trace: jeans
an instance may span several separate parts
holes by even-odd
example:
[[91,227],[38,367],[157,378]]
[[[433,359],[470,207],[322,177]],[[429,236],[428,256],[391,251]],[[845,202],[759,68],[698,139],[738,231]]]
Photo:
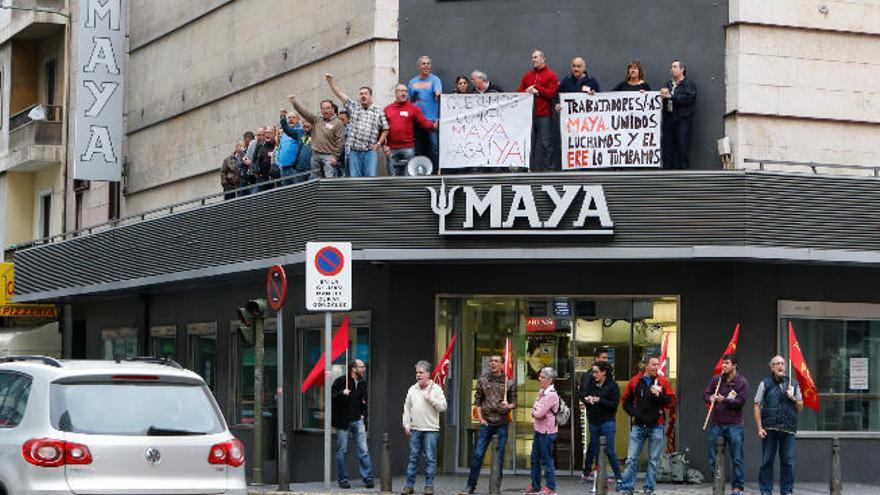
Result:
[[540,490],[541,484],[541,472],[543,468],[546,487],[555,492],[556,488],[555,466],[553,456],[553,447],[557,437],[556,433],[546,434],[535,432],[533,438],[533,443],[531,453],[531,485],[535,491]]
[[359,462],[360,474],[363,480],[372,480],[371,469],[371,461],[367,446],[367,441],[364,421],[362,419],[351,422],[348,428],[337,428],[336,458],[338,481],[340,482],[348,480],[348,476],[345,456],[347,452],[349,440],[349,436],[353,436],[356,445]]
[[294,183],[294,179],[292,176],[297,172],[293,166],[287,167],[280,167],[280,174],[283,179],[280,183],[281,186],[286,186]]
[[689,169],[689,153],[692,122],[692,118],[679,119],[665,114],[663,118],[661,151],[663,166],[666,169]]
[[785,495],[792,494],[794,481],[795,447],[795,434],[772,430],[767,430],[767,435],[762,441],[762,462],[759,472],[759,486],[762,494],[771,494],[773,485],[773,475],[776,453],[778,448],[780,464],[780,494]]
[[616,424],[614,420],[611,420],[598,424],[589,423],[589,432],[590,436],[587,453],[586,469],[589,470],[594,463],[598,463],[599,449],[599,440],[601,436],[606,437],[606,456],[616,478],[621,480],[621,472],[619,460],[616,454],[615,447]]
[[352,150],[348,157],[349,171],[350,177],[375,177],[377,173],[377,155],[375,151],[362,151]]
[[409,447],[410,448],[409,459],[406,471],[406,486],[410,487],[414,487],[418,464],[422,452],[424,452],[426,461],[425,474],[425,482],[426,486],[433,486],[436,472],[436,451],[439,432],[435,431],[421,431],[413,430],[410,438]]
[[479,435],[471,463],[467,485],[469,487],[476,487],[482,464],[490,442],[493,435],[498,435],[498,452],[493,453],[493,462],[499,463],[502,468],[508,432],[508,424],[500,425],[481,425],[479,429]]
[[716,465],[716,459],[715,444],[719,436],[725,438],[729,450],[733,468],[731,484],[732,488],[742,490],[744,487],[744,456],[743,451],[744,433],[742,425],[723,425],[711,424],[709,431],[709,465],[712,472],[714,473]]
[[322,176],[329,178],[336,177],[336,168],[332,159],[335,158],[330,154],[313,152],[310,165],[311,169],[310,179],[316,179]]
[[[544,117],[534,117],[532,133],[532,151],[531,170],[536,171],[551,171],[557,168],[553,163],[553,140],[552,117],[546,116]],[[538,146],[540,143],[541,153],[539,157],[538,153]]]
[[416,147],[415,151],[417,155],[421,155],[430,158],[434,167],[433,173],[437,174],[439,167],[439,132],[436,130],[427,130],[418,126],[416,129]]
[[639,458],[646,439],[649,446],[649,459],[644,489],[654,491],[656,484],[656,478],[660,460],[665,446],[664,425],[650,426],[643,426],[633,425],[629,437],[629,442],[626,465],[621,484],[621,491],[633,491],[635,482]]
[[387,167],[388,175],[393,176],[399,176],[406,175],[406,168],[409,161],[415,156],[414,152],[414,148],[399,148],[397,149],[392,149],[387,161]]

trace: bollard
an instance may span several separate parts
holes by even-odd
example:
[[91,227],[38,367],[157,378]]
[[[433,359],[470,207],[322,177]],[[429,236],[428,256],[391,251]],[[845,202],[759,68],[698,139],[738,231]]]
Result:
[[499,441],[497,435],[492,435],[492,445],[493,453],[490,466],[489,491],[489,494],[494,495],[500,494],[501,476],[503,465],[503,459],[499,454]]
[[725,491],[726,468],[727,462],[726,456],[725,441],[723,437],[719,436],[716,440],[715,449],[716,458],[714,475],[713,490],[713,495],[724,495]]
[[392,487],[391,464],[390,456],[389,437],[387,432],[382,434],[382,449],[381,460],[382,462],[380,476],[380,488],[381,492],[388,493],[392,492]]
[[840,461],[839,442],[839,438],[834,437],[831,442],[832,457],[831,464],[830,491],[830,495],[842,495],[843,490],[842,487],[842,477]]
[[597,495],[607,495],[607,474],[606,472],[607,460],[606,456],[607,440],[606,436],[600,436],[599,441],[598,468],[597,467],[596,485]]

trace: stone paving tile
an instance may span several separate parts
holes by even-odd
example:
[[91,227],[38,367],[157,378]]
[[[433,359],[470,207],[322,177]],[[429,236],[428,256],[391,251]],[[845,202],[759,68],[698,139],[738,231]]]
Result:
[[[331,489],[325,490],[322,482],[298,483],[290,485],[291,491],[277,492],[277,485],[250,486],[250,494],[255,495],[374,495],[381,493],[378,488],[371,490],[365,489],[359,480],[353,480],[351,490],[340,489],[334,482]],[[655,495],[712,495],[712,488],[710,484],[694,485],[658,484]],[[465,487],[466,475],[445,475],[437,478],[435,482],[436,495],[456,495]],[[557,490],[560,495],[589,495],[589,490],[575,478],[561,476],[557,481]],[[505,476],[502,485],[501,495],[517,495],[529,483],[528,476]],[[827,495],[829,492],[828,483],[796,483],[794,495]],[[849,483],[844,485],[843,495],[880,495],[880,484],[870,485]],[[488,491],[488,479],[483,475],[478,485],[476,495],[485,495]],[[404,477],[394,477],[392,485],[393,493],[400,493],[404,482]],[[759,495],[757,484],[747,482],[745,495]],[[421,495],[424,485],[424,477],[418,476],[416,486],[416,495]],[[639,479],[636,485],[637,490],[641,490],[643,480]],[[774,494],[778,495],[778,487]]]

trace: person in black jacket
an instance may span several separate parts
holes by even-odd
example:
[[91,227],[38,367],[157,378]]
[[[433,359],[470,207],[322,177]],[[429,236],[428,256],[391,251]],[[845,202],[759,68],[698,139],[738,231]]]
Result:
[[671,66],[672,79],[668,81],[659,92],[664,101],[662,136],[662,159],[664,167],[670,169],[689,169],[689,149],[693,118],[696,110],[697,90],[695,83],[686,78],[686,65],[679,60],[673,60]]
[[337,433],[336,452],[336,457],[338,484],[341,488],[350,488],[346,465],[346,458],[349,436],[354,436],[360,468],[360,472],[365,488],[374,488],[374,482],[371,472],[371,459],[368,451],[365,424],[367,417],[367,383],[364,377],[365,371],[365,365],[363,361],[356,359],[348,363],[348,374],[337,378],[331,386],[332,412],[331,422]]
[[615,419],[620,396],[619,385],[612,379],[612,366],[606,361],[598,361],[593,365],[591,375],[592,379],[582,394],[587,410],[590,437],[585,466],[592,466],[594,462],[598,463],[599,439],[603,435],[606,439],[606,455],[616,480],[621,481],[621,472],[620,465],[615,449],[616,420]]
[[[589,389],[595,381],[592,368],[582,375],[578,386],[580,400],[585,407],[590,405],[587,400]],[[604,346],[599,346],[594,349],[594,364],[602,362],[608,363],[609,359],[609,348]],[[588,456],[583,469],[582,480],[586,482],[592,482],[595,475],[593,468],[592,460],[593,456]],[[614,381],[613,374],[613,367],[611,367],[607,378],[612,382]],[[592,425],[592,419],[587,422]],[[584,428],[588,427],[586,424]]]

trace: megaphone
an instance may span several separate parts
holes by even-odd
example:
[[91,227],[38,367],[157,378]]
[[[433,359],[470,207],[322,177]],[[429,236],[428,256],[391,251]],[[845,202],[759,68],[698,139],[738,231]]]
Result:
[[408,162],[406,171],[408,176],[423,176],[430,175],[433,170],[433,165],[430,159],[424,156],[416,156]]

